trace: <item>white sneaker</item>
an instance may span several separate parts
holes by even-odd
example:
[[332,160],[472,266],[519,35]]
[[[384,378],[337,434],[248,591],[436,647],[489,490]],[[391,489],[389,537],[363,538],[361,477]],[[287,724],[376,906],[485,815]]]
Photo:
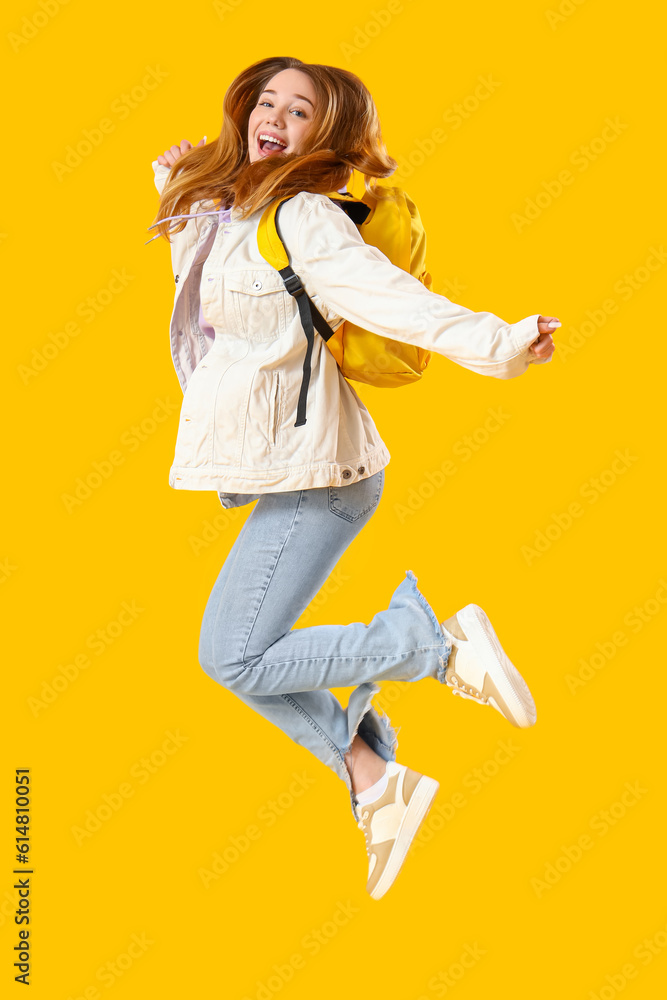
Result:
[[530,727],[536,723],[536,707],[528,686],[505,653],[485,612],[476,604],[468,604],[440,626],[451,641],[455,654],[453,666],[447,666],[445,673],[445,683],[453,689],[453,693],[465,698],[473,699],[482,704],[490,704],[516,727]]
[[391,886],[400,872],[414,838],[424,821],[439,787],[437,781],[396,762],[390,762],[387,766],[388,783],[385,792],[372,803],[358,806],[360,817],[357,824],[364,834],[369,862],[367,890],[373,899],[380,899]]

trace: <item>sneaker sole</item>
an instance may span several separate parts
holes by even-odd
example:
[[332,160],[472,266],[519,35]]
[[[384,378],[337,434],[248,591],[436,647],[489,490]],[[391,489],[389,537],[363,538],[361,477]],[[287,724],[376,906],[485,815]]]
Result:
[[436,780],[426,776],[422,776],[416,786],[411,797],[397,835],[391,852],[383,873],[370,895],[374,899],[379,899],[387,892],[400,872],[414,838],[425,819],[431,807],[436,794],[439,789],[439,784]]
[[470,604],[456,614],[465,635],[474,642],[485,671],[483,693],[494,701],[502,715],[516,727],[526,728],[536,724],[536,706],[527,684],[519,672],[508,658],[486,614],[480,606]]

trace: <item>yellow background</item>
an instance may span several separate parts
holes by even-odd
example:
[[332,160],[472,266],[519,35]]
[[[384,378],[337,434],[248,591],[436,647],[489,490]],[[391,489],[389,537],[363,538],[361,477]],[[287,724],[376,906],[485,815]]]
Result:
[[[86,997],[332,998],[360,993],[404,1000],[439,997],[658,997],[667,981],[664,826],[665,601],[664,481],[664,107],[662,35],[647,3],[543,2],[448,4],[416,0],[323,6],[296,2],[95,3],[15,3],[4,15],[4,193],[0,246],[4,277],[4,534],[1,590],[6,632],[0,977],[14,993],[13,786],[14,767],[32,768],[32,996],[52,1000]],[[439,806],[389,895],[377,903],[365,893],[367,858],[342,781],[206,676],[197,663],[198,631],[208,592],[251,507],[223,514],[215,493],[176,492],[167,487],[181,395],[167,345],[174,282],[164,241],[143,245],[158,204],[150,162],[171,143],[218,135],[224,90],[241,68],[275,53],[348,67],[367,83],[377,102],[388,148],[402,166],[395,178],[421,207],[436,290],[473,309],[490,310],[512,323],[535,312],[559,316],[561,355],[515,381],[483,379],[436,355],[420,385],[397,391],[361,389],[392,455],[381,507],[299,625],[371,620],[410,568],[441,619],[472,600],[485,608],[536,697],[538,725],[526,731],[434,684],[386,685],[378,699],[399,729],[399,760],[440,780]],[[111,123],[77,165],[63,172],[57,164],[106,118]],[[69,511],[64,498],[99,464],[109,475]],[[449,458],[457,472],[435,489],[429,481]],[[76,832],[98,810],[106,818],[83,840]],[[216,852],[229,868],[204,886]],[[499,430],[483,430],[491,410],[505,414]],[[532,221],[516,222],[535,201]]]

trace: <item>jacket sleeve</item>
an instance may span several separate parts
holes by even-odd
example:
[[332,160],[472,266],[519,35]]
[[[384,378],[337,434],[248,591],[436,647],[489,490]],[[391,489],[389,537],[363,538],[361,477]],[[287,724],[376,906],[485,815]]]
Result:
[[539,337],[538,313],[510,325],[491,312],[475,312],[425,288],[419,280],[390,262],[380,250],[365,243],[356,226],[343,211],[324,195],[301,193],[286,203],[281,220],[281,230],[286,245],[292,256],[294,269],[300,276],[308,294],[316,293],[343,318],[375,333],[438,353],[475,372],[503,379],[513,378],[523,373],[534,359],[528,355],[528,346]]
[[[190,255],[201,234],[204,216],[188,219],[181,232],[171,234],[170,242],[172,266],[174,275],[180,274],[183,270]],[[161,196],[171,170],[169,166],[162,165],[156,160],[151,163],[154,171],[154,182],[158,192]],[[190,210],[193,214],[213,207],[213,202],[194,202]]]
[[165,165],[158,164],[157,159],[151,163],[154,171],[154,182],[158,192],[161,195],[171,168]]

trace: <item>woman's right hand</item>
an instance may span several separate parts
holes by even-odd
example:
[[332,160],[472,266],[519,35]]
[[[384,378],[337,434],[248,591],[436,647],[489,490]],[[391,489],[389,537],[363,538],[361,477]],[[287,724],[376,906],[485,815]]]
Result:
[[550,359],[555,349],[555,346],[551,335],[556,328],[561,326],[560,322],[556,317],[548,316],[544,316],[540,314],[538,317],[537,327],[540,334],[539,338],[530,345],[528,353],[540,361],[546,360]]
[[[162,154],[158,155],[157,160],[158,164],[166,166],[172,167],[178,158],[193,147],[191,142],[187,140],[182,140],[179,146],[173,145]],[[207,140],[205,135],[196,146],[202,146]]]

